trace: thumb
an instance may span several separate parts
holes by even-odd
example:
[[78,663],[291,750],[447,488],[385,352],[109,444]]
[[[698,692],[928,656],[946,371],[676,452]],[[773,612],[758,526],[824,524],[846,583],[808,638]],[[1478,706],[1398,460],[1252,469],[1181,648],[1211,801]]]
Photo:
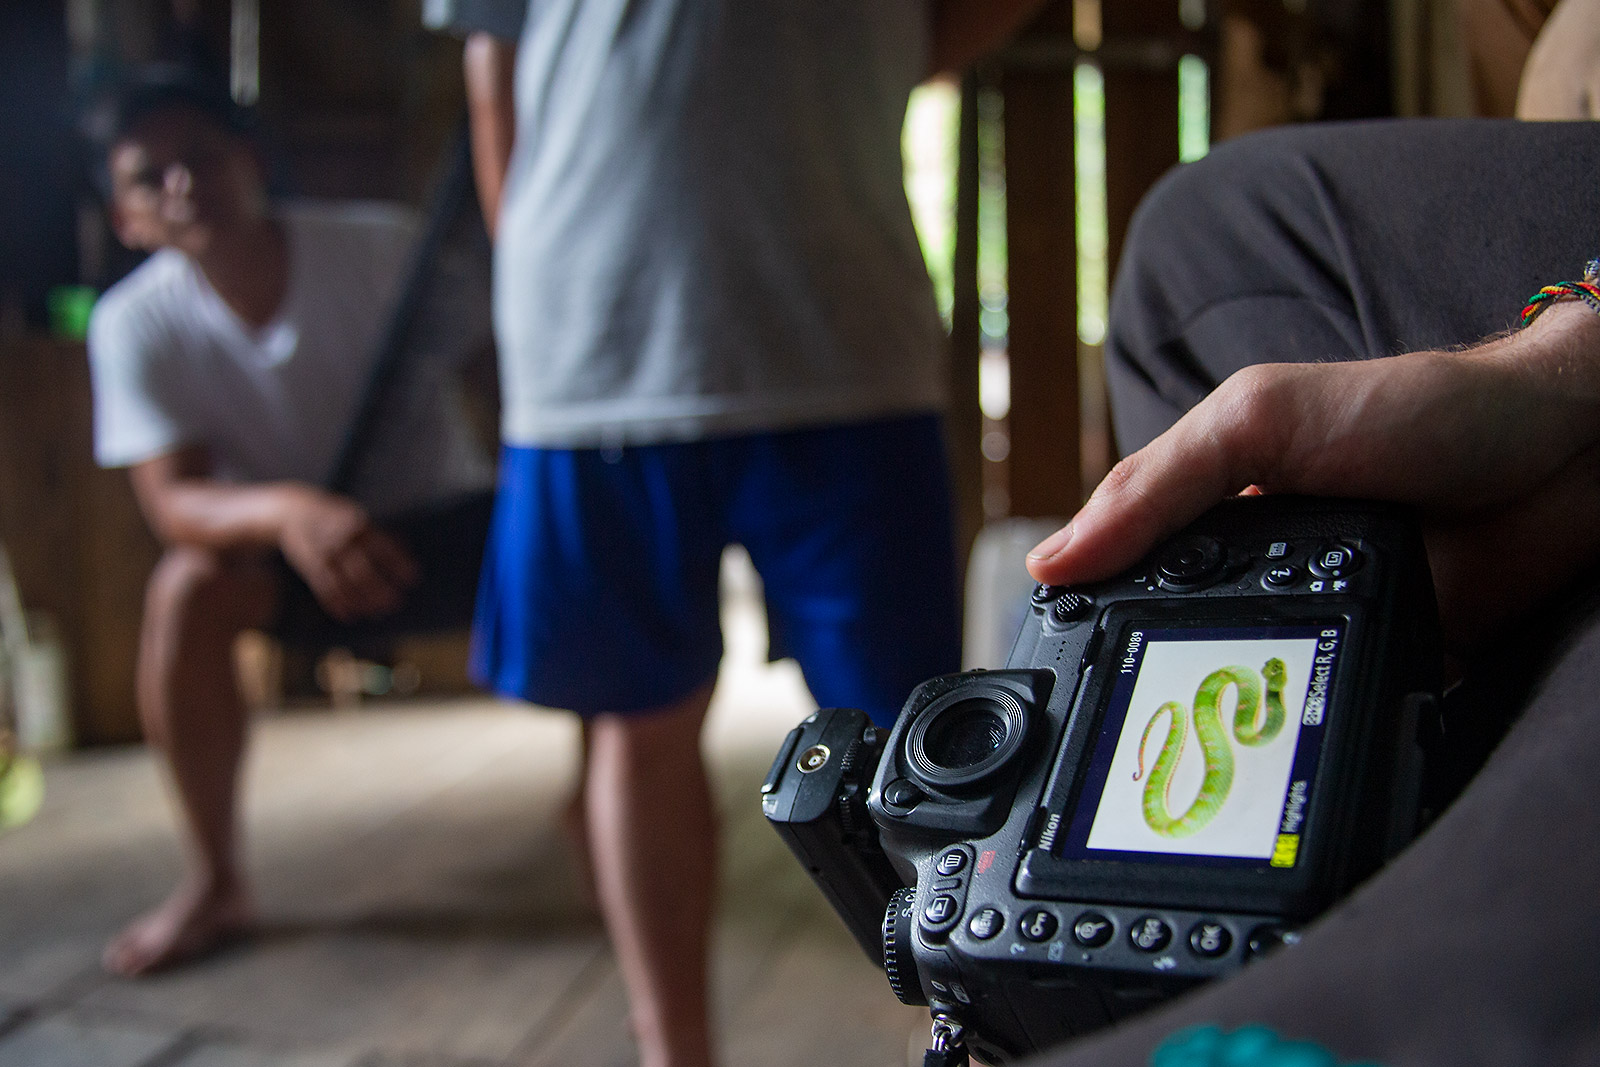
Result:
[[1136,562],[1165,537],[1176,532],[1223,499],[1269,479],[1262,476],[1268,465],[1259,459],[1276,451],[1261,429],[1264,423],[1251,414],[1262,402],[1259,389],[1246,382],[1235,384],[1237,376],[1215,393],[1149,445],[1118,463],[1067,525],[1043,541],[1028,554],[1027,567],[1034,579],[1047,584],[1076,584],[1108,578]]

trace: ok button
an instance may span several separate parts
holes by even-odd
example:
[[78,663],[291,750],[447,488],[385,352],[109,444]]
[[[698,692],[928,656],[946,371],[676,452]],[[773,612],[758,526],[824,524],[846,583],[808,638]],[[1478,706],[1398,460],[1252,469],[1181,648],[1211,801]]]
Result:
[[1042,942],[1049,940],[1055,933],[1058,928],[1058,921],[1054,914],[1042,908],[1034,908],[1024,913],[1019,920],[1019,933],[1029,941]]

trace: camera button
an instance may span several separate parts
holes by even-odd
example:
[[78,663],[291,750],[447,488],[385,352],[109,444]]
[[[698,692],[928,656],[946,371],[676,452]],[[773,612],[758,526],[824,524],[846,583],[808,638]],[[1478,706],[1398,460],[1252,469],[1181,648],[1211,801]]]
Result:
[[1090,615],[1094,604],[1088,597],[1075,593],[1064,593],[1056,599],[1047,616],[1048,628],[1067,628]]
[[931,899],[925,907],[923,914],[924,922],[930,926],[939,927],[949,923],[957,918],[960,906],[956,898],[952,895],[946,893],[937,895]]
[[1202,921],[1195,924],[1188,933],[1189,946],[1196,955],[1207,958],[1217,958],[1227,953],[1232,944],[1232,936],[1225,926],[1217,922]]
[[1185,592],[1200,589],[1214,580],[1224,567],[1225,553],[1222,544],[1213,538],[1197,535],[1192,535],[1180,539],[1162,552],[1157,562],[1157,575],[1161,585],[1171,591]]
[[954,876],[965,868],[968,858],[964,851],[957,849],[951,849],[940,856],[936,865],[936,869],[939,874],[946,876]]
[[1045,584],[1037,584],[1031,595],[1032,604],[1043,607],[1048,604],[1064,592],[1064,587]]
[[1281,588],[1293,585],[1300,579],[1301,573],[1298,567],[1290,564],[1279,564],[1266,571],[1262,579],[1263,585],[1269,588]]
[[1081,913],[1075,920],[1072,930],[1073,939],[1080,945],[1087,948],[1097,948],[1106,944],[1112,939],[1114,927],[1112,923],[1105,915],[1092,911]]
[[1266,553],[1266,558],[1276,560],[1285,558],[1290,554],[1291,548],[1290,543],[1283,541],[1275,541],[1270,544]]
[[1135,920],[1129,931],[1129,939],[1133,947],[1141,951],[1153,953],[1162,950],[1171,942],[1172,930],[1165,922],[1154,916],[1144,916]]
[[1004,926],[1004,916],[998,909],[991,907],[985,907],[972,916],[968,924],[968,929],[972,936],[979,940],[988,940],[1000,933]]
[[1054,914],[1042,908],[1034,908],[1024,913],[1019,922],[1019,931],[1025,939],[1035,942],[1043,942],[1052,938],[1058,929],[1059,923]]
[[1277,948],[1298,943],[1300,936],[1299,932],[1280,924],[1270,923],[1257,927],[1250,933],[1246,943],[1247,955],[1253,958],[1263,955]]
[[925,794],[910,781],[902,778],[894,780],[886,785],[882,794],[883,804],[890,814],[902,815],[907,813],[925,798]]
[[1311,570],[1320,577],[1329,578],[1343,578],[1357,570],[1362,565],[1362,558],[1356,550],[1347,545],[1335,542],[1329,542],[1317,549],[1312,555],[1310,563]]

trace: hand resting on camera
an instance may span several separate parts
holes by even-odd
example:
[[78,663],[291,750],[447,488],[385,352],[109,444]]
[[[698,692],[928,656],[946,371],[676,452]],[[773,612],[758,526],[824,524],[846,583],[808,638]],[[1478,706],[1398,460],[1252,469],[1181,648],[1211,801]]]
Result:
[[1153,443],[1119,462],[1071,521],[1029,553],[1028,569],[1039,582],[1066,584],[1098,580],[1126,567],[1223,497],[1244,491],[1370,498],[1412,504],[1423,523],[1447,641],[1460,651],[1559,588],[1600,552],[1600,316],[1581,304],[1566,302],[1552,306],[1527,328],[1463,351],[1428,351],[1354,363],[1255,365],[1232,376]]

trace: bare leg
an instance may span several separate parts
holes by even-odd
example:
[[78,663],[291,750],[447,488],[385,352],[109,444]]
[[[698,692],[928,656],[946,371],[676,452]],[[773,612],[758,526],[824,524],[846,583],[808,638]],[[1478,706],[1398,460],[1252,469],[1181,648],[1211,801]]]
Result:
[[712,1063],[707,986],[709,931],[717,873],[714,812],[700,745],[700,733],[710,698],[710,686],[675,705],[642,715],[600,715],[591,721],[587,798],[594,866],[601,907],[628,992],[633,1027],[640,1046],[642,1067],[708,1067]]
[[187,840],[186,870],[177,887],[159,907],[135,920],[108,944],[101,959],[106,970],[128,976],[143,974],[203,953],[245,929],[254,917],[237,849],[237,787],[247,733],[246,712],[237,690],[232,653],[235,638],[245,628],[267,622],[277,593],[270,573],[256,561],[230,561],[205,550],[176,547],[164,555],[148,583],[138,668],[137,698],[147,741],[165,757],[177,796]]
[[582,720],[578,761],[579,771],[575,788],[562,812],[561,823],[571,855],[579,892],[583,903],[593,910],[599,910],[599,896],[595,881],[595,874],[588,825],[588,784],[590,748],[590,723]]

